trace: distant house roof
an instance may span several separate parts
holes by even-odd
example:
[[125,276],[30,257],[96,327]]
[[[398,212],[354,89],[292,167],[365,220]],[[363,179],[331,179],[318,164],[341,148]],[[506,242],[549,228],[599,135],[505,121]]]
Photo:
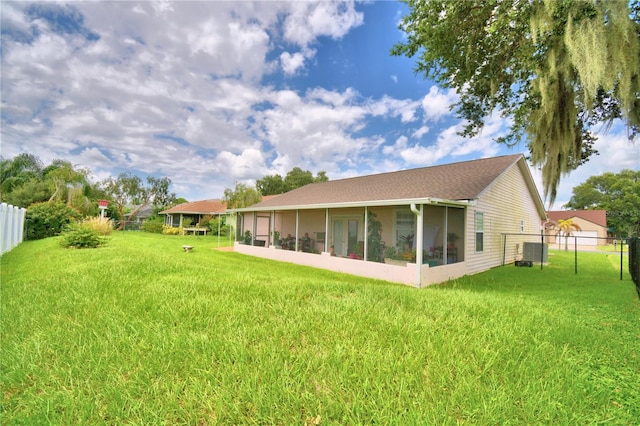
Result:
[[548,219],[555,221],[570,219],[577,217],[588,221],[606,228],[607,224],[606,210],[570,210],[566,211],[548,211]]
[[161,214],[208,214],[212,215],[225,213],[226,209],[226,203],[219,199],[212,199],[210,200],[204,200],[179,204],[161,212]]
[[[183,203],[172,207],[166,210],[160,212],[160,214],[207,214],[211,215],[218,214],[224,214],[227,209],[227,203],[219,199],[211,199],[209,200],[205,200]],[[278,195],[271,195],[267,196],[263,196],[261,201],[265,201],[280,196]]]
[[540,211],[544,216],[544,207],[522,154],[503,156],[407,170],[330,181],[310,184],[256,204],[240,211],[279,209],[310,208],[340,206],[359,203],[364,204],[381,201],[388,201],[429,199],[452,201],[464,201],[477,199],[482,192],[504,172],[517,162],[527,178],[527,182]]
[[153,212],[153,207],[151,203],[147,203],[143,205],[129,205],[125,206],[129,211],[130,212],[124,214],[127,219],[131,214],[133,212],[137,209],[141,207],[139,211],[136,215],[137,218],[147,218],[151,216]]

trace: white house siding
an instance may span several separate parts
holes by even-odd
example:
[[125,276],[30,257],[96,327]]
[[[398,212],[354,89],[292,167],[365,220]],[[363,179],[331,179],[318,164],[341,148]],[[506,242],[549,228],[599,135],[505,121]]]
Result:
[[[466,251],[467,273],[472,274],[484,271],[502,264],[504,252],[503,242],[503,233],[522,234],[540,234],[542,218],[534,202],[534,197],[538,197],[537,193],[530,195],[525,179],[520,169],[519,164],[515,164],[504,173],[481,194],[475,205],[467,209],[467,238]],[[539,237],[522,235],[522,237],[509,236],[507,240],[506,260],[511,263],[518,258],[524,241],[540,241]],[[484,213],[484,251],[476,254],[475,233],[475,215],[477,211]],[[525,228],[521,231],[521,221]]]

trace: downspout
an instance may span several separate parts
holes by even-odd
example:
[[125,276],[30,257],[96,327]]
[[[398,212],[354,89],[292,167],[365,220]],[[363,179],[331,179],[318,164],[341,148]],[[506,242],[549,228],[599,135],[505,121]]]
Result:
[[411,203],[410,208],[412,212],[416,215],[417,223],[416,240],[416,263],[417,269],[416,284],[416,288],[421,288],[422,267],[423,261],[423,226],[424,228],[423,219],[423,204],[420,204],[419,210],[415,203]]
[[368,261],[368,255],[367,257],[368,251],[368,206],[365,206],[364,215],[365,216],[364,221],[364,238],[363,257],[364,261]]

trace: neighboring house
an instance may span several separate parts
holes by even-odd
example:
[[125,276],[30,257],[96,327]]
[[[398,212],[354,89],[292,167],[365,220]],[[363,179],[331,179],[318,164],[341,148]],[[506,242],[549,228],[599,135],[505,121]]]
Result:
[[580,227],[581,231],[572,231],[572,237],[577,237],[577,241],[572,238],[569,239],[569,244],[573,245],[576,244],[583,247],[590,246],[607,245],[608,230],[606,210],[577,210],[573,211],[547,211],[549,221],[546,224],[547,231],[546,232],[549,244],[564,244],[564,238],[558,237],[559,229],[554,229],[553,224],[561,220],[571,219],[574,223]]
[[159,213],[166,215],[164,224],[174,227],[178,227],[182,225],[187,226],[196,226],[202,220],[204,216],[217,216],[226,214],[226,203],[218,199],[211,199],[185,203],[174,206]]
[[[523,241],[539,241],[541,225],[546,217],[545,209],[523,155],[518,154],[464,162],[311,184],[245,208],[229,210],[237,213],[238,240],[249,235],[249,244],[235,243],[235,250],[240,253],[418,286],[422,286],[480,272],[519,258]],[[407,264],[385,260],[394,253],[402,252]],[[521,234],[519,239],[511,238],[504,248],[504,233]]]
[[[133,230],[139,230],[140,228],[148,218],[152,216],[153,212],[153,207],[151,203],[148,203],[143,205],[129,205],[125,206],[125,210],[129,212],[124,214],[125,218],[125,224],[124,229]],[[139,208],[140,209],[136,215],[131,219],[130,217],[132,212]]]

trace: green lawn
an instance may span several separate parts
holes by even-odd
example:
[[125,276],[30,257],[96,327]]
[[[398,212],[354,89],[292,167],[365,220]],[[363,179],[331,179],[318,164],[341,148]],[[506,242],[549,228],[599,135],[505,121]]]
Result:
[[[214,250],[216,237],[168,236],[126,232],[113,235],[108,245],[98,249],[62,249],[55,238],[22,244],[1,258],[1,369],[2,403],[0,415],[3,424],[339,424],[638,424],[640,408],[640,302],[627,270],[619,281],[619,260],[614,254],[580,253],[579,276],[573,273],[573,253],[552,252],[549,266],[529,268],[504,267],[444,285],[418,289]],[[191,254],[181,251],[185,242],[195,247]]]

